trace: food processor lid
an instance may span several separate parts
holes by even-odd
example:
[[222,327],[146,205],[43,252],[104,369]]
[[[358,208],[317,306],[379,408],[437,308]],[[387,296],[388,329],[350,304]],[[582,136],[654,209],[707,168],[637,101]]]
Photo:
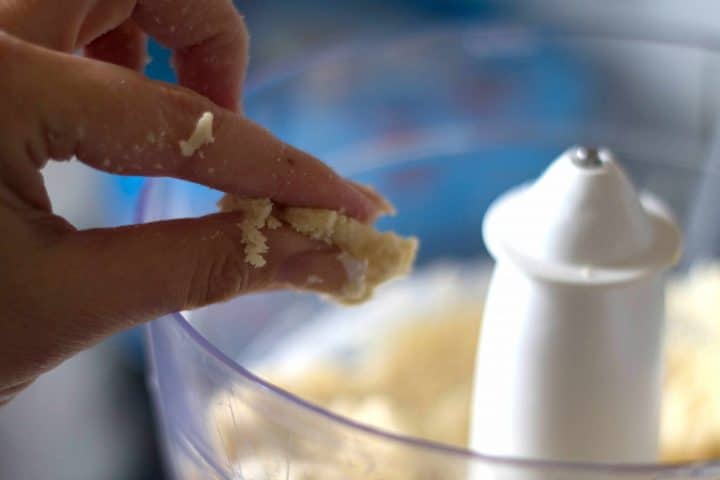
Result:
[[514,262],[530,273],[551,280],[576,283],[614,283],[633,280],[674,264],[678,259],[681,249],[681,234],[667,208],[657,199],[648,194],[638,194],[611,152],[605,149],[572,147],[556,159],[534,184],[517,188],[504,195],[490,207],[484,223],[484,237],[490,251],[497,258],[503,258]]

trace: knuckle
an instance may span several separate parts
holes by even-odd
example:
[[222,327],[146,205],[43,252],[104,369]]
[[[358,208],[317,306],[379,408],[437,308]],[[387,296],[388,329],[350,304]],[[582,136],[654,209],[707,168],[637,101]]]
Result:
[[39,126],[40,132],[40,138],[38,143],[40,143],[40,156],[35,160],[40,162],[52,158],[59,160],[66,160],[71,158],[76,152],[77,147],[76,136],[68,133],[66,126],[54,124],[53,122],[42,122]]
[[251,277],[249,269],[244,260],[244,254],[242,250],[237,248],[230,240],[222,242],[222,246],[212,248],[212,254],[196,267],[191,278],[189,287],[188,302],[190,307],[197,307],[225,300],[248,290],[251,285]]
[[249,44],[249,33],[243,16],[236,12],[225,17],[221,23],[216,24],[211,36],[204,41],[215,48],[221,48],[230,49],[237,55],[245,55]]
[[77,133],[76,126],[68,127],[73,122],[66,119],[73,118],[65,112],[68,102],[57,92],[65,92],[66,84],[62,82],[62,78],[53,78],[53,82],[48,82],[48,78],[55,72],[57,65],[53,62],[47,62],[48,54],[34,50],[23,42],[0,31],[0,71],[4,71],[0,78],[0,87],[11,92],[0,107],[0,140],[7,138],[10,141],[0,142],[0,149],[4,143],[3,154],[26,159],[40,169],[49,158],[64,159],[71,157],[75,150]]

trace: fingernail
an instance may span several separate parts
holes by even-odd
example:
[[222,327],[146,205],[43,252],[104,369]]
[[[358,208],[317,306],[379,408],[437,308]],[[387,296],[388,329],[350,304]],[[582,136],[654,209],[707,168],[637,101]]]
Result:
[[376,208],[375,216],[371,220],[375,220],[377,217],[385,215],[393,215],[397,212],[392,204],[372,187],[352,181],[349,182],[366,197],[369,199]]

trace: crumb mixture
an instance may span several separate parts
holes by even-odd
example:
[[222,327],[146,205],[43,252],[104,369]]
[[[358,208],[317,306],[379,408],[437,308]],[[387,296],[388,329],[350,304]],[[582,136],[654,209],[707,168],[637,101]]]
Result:
[[268,199],[248,199],[233,195],[225,195],[219,202],[221,211],[243,211],[246,217],[241,224],[247,262],[258,269],[266,264],[264,256],[269,249],[262,228],[276,229],[284,223],[299,233],[339,248],[338,259],[347,271],[348,280],[342,291],[335,295],[334,299],[347,304],[361,303],[371,297],[376,286],[394,277],[405,275],[411,270],[418,247],[417,239],[402,237],[392,232],[381,232],[370,226],[332,210],[311,208],[279,207]]
[[[474,362],[482,307],[480,298],[469,301],[458,296],[441,305],[438,311],[424,312],[408,308],[409,321],[397,328],[372,355],[351,367],[332,361],[319,361],[298,373],[288,374],[276,367],[263,371],[263,376],[283,388],[336,413],[385,430],[462,447],[467,446]],[[662,460],[668,462],[690,462],[720,458],[720,301],[720,264],[696,268],[690,275],[669,281],[667,292],[668,327],[660,443]],[[243,398],[221,391],[208,412],[211,429],[218,438],[221,456],[240,465],[259,460],[243,448],[243,439],[256,438],[270,457],[277,440],[286,434],[282,423],[272,424]],[[376,462],[390,461],[404,452],[385,451],[390,447],[369,447]],[[428,465],[418,466],[416,472],[407,472],[402,478],[428,478]],[[334,478],[311,468],[303,478],[320,480]],[[292,453],[300,462],[316,454],[302,450]],[[449,290],[463,290],[462,282],[445,282]],[[360,472],[345,478],[376,478]]]

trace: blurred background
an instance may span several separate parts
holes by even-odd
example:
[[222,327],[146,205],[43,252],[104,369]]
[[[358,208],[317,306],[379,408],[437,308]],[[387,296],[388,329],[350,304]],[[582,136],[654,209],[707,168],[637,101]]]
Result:
[[[164,475],[145,384],[142,328],[119,335],[72,359],[39,380],[0,413],[0,479],[163,479]],[[596,2],[534,1],[500,2],[477,0],[425,0],[343,1],[315,0],[311,1],[263,2],[235,1],[237,7],[245,14],[252,37],[248,89],[272,77],[278,71],[295,68],[316,51],[336,48],[342,44],[380,35],[397,35],[414,28],[482,23],[492,26],[532,25],[541,28],[587,28],[591,26],[637,28],[639,34],[658,35],[681,38],[720,30],[720,3],[695,0],[677,1],[649,0]],[[115,177],[97,172],[74,162],[49,165],[44,172],[55,209],[79,227],[110,226],[131,223],[143,178]],[[155,43],[150,45],[152,61],[147,68],[147,75],[165,81],[173,81],[174,76],[168,65],[169,53]],[[669,69],[654,76],[656,85],[642,85],[646,89],[661,91],[672,87],[674,79]],[[620,71],[622,62],[632,64],[634,71],[644,68],[641,62],[629,57],[615,60]],[[582,90],[562,97],[563,102],[583,102]],[[699,118],[702,105],[688,105],[688,118]],[[662,104],[658,107],[657,122],[673,121],[662,117]]]

